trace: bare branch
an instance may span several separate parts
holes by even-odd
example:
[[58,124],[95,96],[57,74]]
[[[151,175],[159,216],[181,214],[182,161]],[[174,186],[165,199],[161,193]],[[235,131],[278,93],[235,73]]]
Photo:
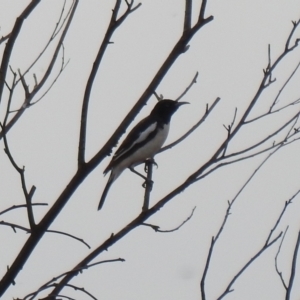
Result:
[[245,121],[245,125],[253,122],[264,117],[274,114],[286,109],[287,108],[291,106],[296,105],[300,103],[300,98],[298,99],[297,99],[275,110],[273,110],[269,112],[267,112],[256,117],[247,121]]
[[85,245],[90,249],[91,248],[89,244],[84,241],[84,240],[73,235],[65,232],[54,230],[48,230],[45,232],[53,233],[62,234],[60,235],[65,235],[79,241]]
[[140,3],[132,10],[133,1],[130,3],[127,2],[127,9],[123,15],[118,19],[117,18],[121,3],[121,0],[117,0],[114,8],[112,14],[109,25],[103,40],[100,47],[87,82],[86,86],[82,105],[81,118],[80,135],[79,139],[78,158],[78,167],[85,164],[85,156],[86,134],[87,118],[90,96],[93,84],[101,62],[107,47],[110,43],[111,38],[115,31],[129,15],[132,12],[140,6]]
[[0,225],[8,226],[12,228],[15,233],[16,233],[16,229],[15,231],[16,228],[24,231],[28,233],[31,233],[31,229],[25,227],[20,225],[4,221],[0,221]]
[[200,22],[205,19],[204,14],[205,16],[205,11],[207,3],[207,0],[202,0],[202,2],[199,15],[198,22]]
[[32,185],[31,191],[28,193],[25,180],[25,176],[24,174],[25,170],[24,167],[20,168],[15,161],[11,153],[9,148],[8,143],[6,136],[6,124],[11,104],[14,88],[16,80],[16,73],[14,73],[12,88],[10,92],[7,107],[6,113],[3,124],[0,123],[0,126],[2,130],[5,149],[4,149],[12,165],[19,174],[20,175],[22,187],[26,202],[28,219],[30,227],[32,230],[35,226],[34,216],[32,207],[31,203],[32,201],[32,197],[34,193],[36,188]]
[[0,71],[0,104],[1,102],[4,85],[6,78],[7,69],[8,67],[12,51],[16,40],[21,30],[24,21],[32,12],[37,6],[40,2],[40,0],[32,0],[17,19],[11,32],[9,35],[4,52],[1,64]]
[[192,210],[191,214],[189,215],[187,219],[186,219],[178,226],[172,229],[168,230],[161,230],[159,226],[150,224],[148,223],[144,223],[140,225],[142,225],[150,227],[156,232],[164,233],[168,233],[173,232],[178,230],[186,223],[191,219],[193,215],[196,208],[195,206]]
[[281,250],[282,245],[286,234],[289,227],[288,225],[284,233],[279,246],[278,249],[278,250],[275,257],[275,267],[277,274],[278,274],[281,281],[285,289],[287,290],[287,286],[286,285],[281,271],[279,271],[278,266],[278,257]]
[[[297,71],[300,65],[300,62],[299,62],[296,67],[285,82],[284,82],[283,86],[279,89],[279,91],[276,96],[271,106],[270,105],[269,113],[272,112],[272,111],[274,107],[278,102],[278,100],[281,94],[287,85],[293,77]],[[278,109],[277,111],[279,111]]]
[[[64,29],[58,42],[55,50],[52,56],[52,58],[44,75],[40,81],[34,88],[31,92],[29,97],[24,100],[24,102],[21,107],[10,121],[7,123],[6,128],[6,132],[8,132],[11,128],[19,119],[30,105],[31,102],[34,97],[38,92],[44,85],[50,75],[51,74],[57,59],[59,52],[69,28],[72,22],[78,3],[79,0],[73,0],[74,2],[70,15]],[[0,139],[3,138],[3,133],[0,133]]]
[[[276,237],[272,239],[272,236],[274,232],[282,218],[282,217],[285,212],[287,207],[295,197],[300,191],[300,190],[295,194],[294,194],[292,198],[286,202],[284,207],[282,211],[278,217],[276,221],[267,238],[265,243],[259,251],[249,260],[233,278],[230,282],[225,290],[217,299],[218,300],[222,299],[223,298],[229,293],[233,291],[232,286],[234,283],[240,276],[257,258],[267,249],[272,245],[282,236],[283,232],[280,232]],[[300,240],[300,233],[299,231],[299,237],[298,237]]]
[[[228,154],[223,158],[231,158],[235,156],[237,156],[250,151],[262,145],[272,138],[279,134],[280,133],[289,126],[290,126],[290,130],[293,129],[299,117],[299,113],[297,112],[292,118],[287,121],[279,128],[260,141],[253,145],[240,151],[229,154]],[[286,141],[289,136],[290,135],[286,134],[285,137],[278,142],[277,143],[273,143],[271,147],[267,147],[265,150],[269,150],[286,142]],[[263,150],[262,152],[260,151],[259,153],[266,152]]]
[[208,109],[208,105],[206,106],[206,110],[202,118],[189,130],[182,136],[178,139],[172,143],[168,145],[163,147],[158,153],[160,153],[174,147],[185,139],[197,129],[206,119],[218,103],[221,99],[218,97]]
[[[276,148],[276,150],[269,154],[262,162],[254,171],[235,196],[231,201],[228,201],[228,208],[227,208],[225,216],[218,232],[215,238],[213,236],[212,238],[210,247],[208,255],[206,261],[206,263],[201,280],[200,285],[202,300],[206,300],[205,287],[205,282],[207,274],[210,264],[213,251],[216,243],[219,237],[223,230],[228,218],[230,214],[231,209],[236,200],[241,193],[250,182],[258,171],[266,162],[277,150]],[[287,207],[292,201],[300,191],[300,189],[297,193],[292,196],[292,198],[287,201],[285,206],[283,210],[279,216],[274,226],[271,230],[270,233],[267,238],[264,247],[266,247],[270,244],[270,240],[273,233],[277,227]],[[231,292],[231,287],[229,287],[227,291],[227,293]],[[217,298],[220,299],[222,298]]]
[[191,29],[192,10],[192,0],[185,0],[185,10],[184,25],[183,32],[187,31]]
[[270,231],[269,235],[266,241],[266,244],[269,243],[270,240],[275,230],[277,229],[278,225],[280,222],[287,208],[292,202],[292,201],[300,192],[300,190],[298,190],[287,202],[286,200],[284,207],[277,220],[274,226]]
[[159,101],[161,100],[164,99],[164,97],[162,94],[158,95],[155,90],[153,94],[155,95],[155,96],[158,102]]
[[30,95],[30,94],[27,83],[26,83],[25,79],[21,73],[20,69],[18,69],[18,71],[22,85],[24,89],[25,93],[25,98],[27,99]]
[[[129,114],[125,118],[116,131],[100,151],[88,162],[84,164],[84,155],[80,156],[83,159],[79,159],[79,167],[77,171],[66,186],[65,190],[63,191],[39,223],[37,228],[33,234],[31,234],[11,266],[2,279],[0,283],[0,298],[12,283],[17,274],[23,267],[31,253],[46,231],[75,191],[90,173],[101,162],[105,156],[109,154],[112,148],[116,144],[120,137],[137,114],[145,104],[169,69],[180,55],[184,52],[188,43],[197,31],[211,21],[214,17],[209,17],[196,24],[189,32],[185,32],[179,39],[173,48],[169,55],[148,86],[143,94],[134,106]],[[106,241],[92,252],[82,261],[75,267],[81,267],[85,266],[93,259],[129,232],[138,226],[157,211],[160,204],[142,213],[125,228],[120,231],[117,235],[113,235]],[[53,291],[56,296],[61,290],[75,275],[71,274],[66,276],[58,283]],[[82,116],[87,116],[87,114],[82,113]],[[86,122],[86,120],[81,119],[81,122]],[[84,149],[79,150],[84,154]],[[117,3],[121,2],[117,0]],[[71,14],[69,20],[72,16]],[[85,146],[85,137],[84,144]]]
[[[27,208],[27,205],[26,204],[22,204],[20,205],[14,205],[2,211],[0,211],[0,215],[4,214],[12,210],[20,208]],[[30,205],[35,206],[48,206],[48,204],[46,203],[33,203]]]
[[67,284],[66,287],[70,287],[77,291],[78,290],[87,295],[92,299],[97,300],[97,298],[87,291],[86,292],[85,288],[81,288],[77,286],[71,284]]
[[268,111],[268,112],[265,113],[260,115],[259,116],[249,120],[245,121],[244,124],[247,124],[255,121],[266,116],[279,112],[290,106],[294,105],[299,104],[300,99],[298,99],[278,109],[274,110],[273,110],[275,105],[277,104],[280,96],[283,91],[286,87],[297,71],[300,65],[300,61],[292,72],[288,78],[279,90],[275,98]]
[[295,31],[296,31],[296,30],[300,23],[300,20],[296,21],[292,21],[293,27],[290,33],[286,42],[285,48],[285,52],[288,52],[292,50],[296,47],[297,47],[299,41],[298,41],[299,39],[296,40],[295,44],[291,47],[290,48],[290,43]]
[[0,39],[0,44],[6,41],[6,40],[10,38],[11,34],[11,33],[7,34],[6,36],[2,36]]
[[229,293],[233,291],[232,288],[232,287],[235,282],[248,267],[264,252],[271,246],[282,236],[282,232],[280,232],[275,238],[266,245],[265,245],[248,261],[241,269],[233,278],[230,282],[225,290],[217,299],[218,300],[222,299]]
[[227,132],[227,141],[225,145],[224,144],[224,149],[222,154],[221,157],[225,157],[226,152],[228,147],[228,142],[229,144],[231,132],[235,121],[237,112],[237,108],[235,108],[235,110],[232,122],[227,126],[223,125],[224,129],[225,128]]
[[173,48],[169,55],[156,74],[144,92],[136,103],[115,131],[111,137],[98,153],[86,164],[91,165],[99,164],[103,160],[105,156],[110,155],[113,147],[117,144],[119,139],[125,132],[130,123],[134,120],[135,117],[146,103],[150,97],[154,92],[161,81],[170,68],[179,56],[186,51],[186,47],[196,32],[197,32],[204,26],[214,19],[212,16],[205,19],[199,20],[196,25],[187,32],[183,34]]
[[293,259],[292,264],[290,277],[287,289],[286,296],[285,300],[290,300],[291,298],[291,294],[294,281],[294,280],[296,273],[297,259],[300,243],[300,230],[298,233],[298,236],[294,250]]
[[224,228],[228,218],[230,215],[231,208],[234,202],[234,200],[230,201],[228,201],[228,206],[222,223],[217,233],[216,237],[212,237],[210,246],[203,273],[201,279],[200,286],[201,294],[201,298],[202,300],[206,300],[205,286],[205,282],[208,271],[210,264],[214,248],[216,243]]
[[180,96],[176,99],[175,100],[175,101],[179,101],[189,90],[192,86],[193,84],[197,83],[197,78],[199,73],[197,71],[196,73],[192,80],[190,84]]
[[147,159],[145,163],[145,171],[147,174],[147,179],[144,186],[145,187],[144,200],[143,204],[142,211],[144,211],[148,210],[149,206],[150,199],[150,195],[153,185],[152,177],[153,171],[153,164],[156,164],[154,160],[155,159]]
[[[76,270],[69,271],[61,274],[53,278],[40,287],[39,289],[34,292],[29,294],[25,296],[23,300],[30,299],[28,298],[33,299],[41,292],[47,289],[52,288],[56,286],[56,284],[55,282],[61,278],[71,273],[77,272],[75,273],[77,274],[83,271],[95,266],[106,263],[117,262],[122,262],[126,261],[122,258],[117,258],[119,259],[113,259],[96,262],[85,266]],[[44,299],[54,299],[53,296],[50,295],[49,297],[43,298]]]
[[[58,20],[49,39],[46,44],[42,50],[39,54],[30,65],[24,72],[24,73],[17,82],[17,84],[19,80],[24,80],[24,77],[33,67],[40,59],[49,47],[52,42],[53,42],[55,38],[59,33],[62,30],[63,26],[69,17],[74,5],[74,0],[73,2],[69,9],[66,16],[62,22],[61,22],[65,8],[66,2],[66,0],[64,0],[64,1]],[[35,84],[35,88],[38,84],[37,83],[36,77],[34,74]]]
[[61,67],[58,73],[51,83],[49,87],[46,90],[38,99],[34,101],[29,104],[30,106],[34,105],[44,98],[47,93],[49,92],[60,76],[67,66],[70,60],[68,60],[65,64],[64,57],[64,47],[62,43],[62,51],[63,49],[62,58]]

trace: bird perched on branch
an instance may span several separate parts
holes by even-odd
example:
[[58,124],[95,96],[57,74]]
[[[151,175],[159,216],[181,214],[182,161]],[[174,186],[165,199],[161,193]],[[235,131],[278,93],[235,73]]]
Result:
[[151,158],[158,152],[164,143],[168,135],[170,121],[172,116],[182,104],[188,104],[188,102],[181,102],[170,100],[160,100],[155,106],[149,115],[138,123],[129,133],[114,155],[111,161],[104,171],[105,176],[111,170],[110,176],[104,190],[99,203],[98,210],[102,208],[109,189],[114,181],[118,178],[123,171],[127,168],[144,178],[144,176],[133,169],[136,165],[143,163],[146,159]]

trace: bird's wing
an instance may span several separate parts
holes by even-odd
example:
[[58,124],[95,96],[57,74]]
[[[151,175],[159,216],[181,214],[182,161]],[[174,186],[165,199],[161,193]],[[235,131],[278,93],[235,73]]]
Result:
[[156,130],[157,130],[157,122],[151,123],[151,119],[147,116],[146,118],[139,122],[129,133],[114,155],[110,163],[104,171],[105,174],[113,167],[115,162],[121,157],[124,155],[136,145],[140,143],[143,143],[149,136],[151,134]]

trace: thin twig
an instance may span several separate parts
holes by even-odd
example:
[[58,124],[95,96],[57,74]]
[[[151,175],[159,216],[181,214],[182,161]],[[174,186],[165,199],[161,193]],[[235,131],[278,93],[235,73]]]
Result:
[[175,101],[179,101],[189,90],[196,82],[197,84],[197,79],[199,74],[197,71],[191,82],[189,85],[180,96],[176,99],[175,100]]
[[237,108],[235,108],[235,110],[232,122],[227,126],[223,125],[224,129],[225,128],[227,132],[227,142],[224,146],[224,149],[221,155],[221,157],[225,157],[226,152],[228,147],[228,144],[230,140],[230,137],[234,123],[236,119],[237,112]]
[[[21,81],[24,80],[25,75],[33,68],[43,55],[49,47],[52,42],[53,42],[55,38],[59,33],[63,27],[71,12],[74,5],[74,1],[73,0],[72,4],[69,9],[66,16],[62,22],[61,24],[61,22],[65,8],[66,2],[66,0],[64,0],[64,2],[57,22],[55,26],[51,35],[46,44],[42,50],[30,65],[24,72],[17,81],[17,84],[21,79]],[[35,87],[37,85],[36,83]]]
[[79,287],[71,284],[67,284],[66,287],[70,287],[77,291],[78,290],[87,295],[92,299],[96,300],[98,299],[89,292],[85,290],[86,289],[82,287],[82,288]]
[[217,300],[221,300],[222,299],[229,293],[233,291],[232,287],[235,282],[250,265],[264,252],[271,246],[282,236],[282,232],[280,232],[271,242],[266,245],[265,245],[250,259],[248,261],[233,278],[228,285],[225,290],[217,299]]
[[284,290],[287,290],[287,286],[285,282],[281,271],[279,271],[278,264],[278,257],[281,250],[282,245],[285,238],[285,236],[289,227],[288,225],[284,233],[278,248],[278,251],[277,252],[274,261],[275,259],[275,268],[276,272],[278,275],[282,283],[284,288],[286,289]]
[[293,27],[289,35],[285,45],[285,52],[287,52],[293,49],[293,47],[296,47],[294,46],[298,44],[297,39],[294,45],[290,48],[290,43],[295,31],[296,31],[297,28],[300,23],[300,20],[296,21],[292,21]]
[[183,135],[180,138],[173,142],[167,145],[160,149],[158,153],[160,153],[174,147],[185,139],[197,129],[206,119],[218,103],[221,99],[218,97],[208,109],[208,105],[206,105],[206,109],[204,114],[200,120],[193,126]]
[[159,101],[165,98],[163,96],[162,94],[158,95],[155,90],[153,93],[155,96],[157,100],[158,101]]
[[193,215],[196,208],[195,206],[192,210],[191,214],[178,226],[172,229],[168,230],[161,230],[159,226],[150,224],[148,223],[143,223],[142,225],[150,227],[156,232],[164,233],[168,233],[173,232],[178,230],[186,223],[191,219]]
[[54,230],[48,230],[45,232],[51,233],[55,233],[63,235],[65,235],[79,241],[85,245],[90,249],[91,248],[89,244],[84,241],[84,240],[73,235],[65,232]]
[[274,225],[266,239],[266,241],[261,249],[247,262],[233,278],[228,285],[223,293],[216,299],[218,300],[222,299],[224,297],[229,293],[233,291],[232,286],[234,283],[240,276],[257,258],[267,249],[273,244],[282,236],[283,232],[280,232],[276,237],[272,239],[272,236],[274,232],[281,220],[283,215],[285,212],[287,207],[292,201],[295,197],[300,191],[300,190],[291,197],[285,204],[284,208],[283,209],[279,215]]
[[274,107],[278,102],[278,100],[281,94],[286,87],[287,85],[293,77],[297,71],[300,65],[300,62],[299,62],[288,78],[284,83],[280,89],[279,90],[272,104],[269,109],[269,113],[271,113]]
[[[122,262],[126,261],[122,258],[117,258],[119,259],[113,259],[96,262],[83,267],[76,270],[68,271],[61,274],[53,278],[47,282],[43,285],[37,290],[36,291],[29,294],[24,297],[23,300],[29,299],[31,300],[35,298],[41,292],[47,289],[52,288],[56,286],[56,281],[72,272],[72,273],[76,272],[76,273],[80,272],[80,273],[87,269],[101,264],[115,262]],[[48,299],[54,299],[52,298],[48,297],[50,298]]]
[[16,229],[15,231],[16,228],[24,231],[27,233],[31,233],[31,229],[25,227],[17,224],[4,221],[0,221],[0,225],[8,226],[12,228],[15,233],[16,233]]
[[0,44],[6,41],[6,40],[10,38],[11,34],[11,33],[7,34],[6,36],[2,36],[0,39]]
[[[201,280],[200,285],[201,290],[202,300],[206,300],[205,287],[205,282],[207,274],[210,264],[212,256],[213,251],[216,243],[223,230],[228,218],[230,214],[231,209],[233,205],[239,196],[246,187],[254,177],[255,175],[262,167],[266,162],[278,149],[275,149],[273,152],[268,155],[254,171],[243,185],[236,194],[231,201],[228,201],[228,207],[224,218],[216,237],[212,237],[210,248],[208,254],[206,261],[206,263]],[[286,204],[285,207],[278,218],[273,228],[272,228],[264,246],[265,247],[270,243],[270,239],[273,233],[280,221],[284,213],[287,206]],[[292,199],[300,192],[299,190],[287,203],[291,203]]]
[[200,285],[201,295],[201,300],[206,300],[205,285],[206,278],[209,268],[213,252],[215,245],[219,238],[221,234],[222,233],[228,218],[230,215],[231,210],[233,203],[234,205],[234,200],[230,201],[228,201],[228,205],[224,218],[218,231],[215,237],[214,236],[212,237],[210,246],[203,273],[201,279]]
[[[26,204],[22,204],[20,205],[14,205],[2,211],[0,211],[0,215],[4,214],[12,210],[20,208],[27,208],[27,205]],[[35,206],[48,206],[48,204],[46,203],[33,203],[30,205]]]
[[[293,129],[299,117],[299,112],[296,113],[296,114],[280,127],[270,134],[267,137],[247,148],[245,148],[239,151],[228,154],[226,156],[215,159],[215,162],[218,162],[222,160],[231,158],[242,154],[247,153],[257,148],[276,136],[289,126],[290,126],[289,132]],[[275,147],[287,142],[287,139],[291,137],[287,135],[284,135],[286,136],[279,141],[280,142],[274,143],[270,146],[266,147],[264,150],[256,152],[259,154],[267,151],[270,150]],[[297,132],[295,133],[294,131],[294,135],[298,133]]]
[[279,112],[291,106],[296,105],[300,103],[300,98],[297,99],[275,110],[273,110],[269,112],[264,113],[252,119],[245,121],[245,125],[253,122],[258,120],[262,118]]
[[58,73],[51,83],[50,85],[42,95],[36,100],[31,102],[30,105],[30,106],[34,105],[43,99],[45,96],[51,89],[58,79],[69,63],[70,60],[68,60],[65,64],[64,57],[64,47],[62,43],[62,52],[63,50],[62,56],[62,60],[61,67]]
[[270,241],[271,237],[276,229],[277,229],[278,225],[280,222],[287,208],[292,202],[292,201],[300,192],[300,190],[298,190],[287,202],[286,200],[284,207],[279,216],[274,226],[270,231],[269,235],[266,241],[267,244]]
[[19,76],[23,87],[25,92],[25,98],[27,99],[30,95],[29,89],[24,77],[21,73],[20,69],[18,69]]

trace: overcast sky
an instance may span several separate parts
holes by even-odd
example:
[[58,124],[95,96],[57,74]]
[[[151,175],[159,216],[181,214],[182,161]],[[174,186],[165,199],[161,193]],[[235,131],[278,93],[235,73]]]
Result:
[[[228,0],[224,1],[208,0],[206,16],[213,15],[215,19],[203,27],[192,39],[189,50],[177,60],[155,92],[173,100],[180,95],[190,83],[194,75],[199,72],[197,81],[182,100],[192,104],[183,107],[174,115],[167,143],[172,142],[197,122],[205,111],[206,103],[212,104],[218,96],[221,101],[205,123],[192,136],[176,147],[155,157],[159,168],[154,168],[154,187],[150,198],[153,204],[174,189],[211,157],[227,134],[223,126],[231,123],[237,107],[237,121],[257,91],[268,61],[268,44],[271,44],[271,60],[276,59],[284,49],[286,39],[292,27],[291,21],[300,19],[300,0]],[[123,258],[127,261],[97,266],[84,272],[70,282],[86,289],[99,299],[162,300],[201,299],[199,286],[212,236],[216,235],[226,212],[228,200],[232,200],[242,186],[268,154],[222,168],[185,190],[148,221],[164,230],[175,228],[185,220],[196,206],[193,217],[179,230],[172,233],[156,233],[148,227],[138,227],[96,260]],[[46,202],[51,206],[76,171],[81,104],[88,76],[109,21],[114,1],[90,0],[80,2],[64,45],[66,60],[70,62],[50,92],[37,104],[27,111],[9,133],[8,138],[12,154],[20,166],[25,166],[27,184],[37,186],[34,202]],[[93,86],[88,116],[87,159],[91,158],[104,144],[143,92],[182,33],[184,9],[184,0],[141,0],[142,6],[128,17],[114,35],[106,53]],[[267,162],[237,199],[225,228],[215,249],[207,278],[207,300],[216,299],[243,265],[262,247],[285,202],[300,189],[299,143],[295,142],[279,151]],[[80,186],[51,227],[83,238],[93,249],[132,220],[141,211],[143,195],[142,179],[126,170],[109,191],[103,210],[97,211],[98,202],[107,179],[102,173],[110,160],[109,156]],[[65,236],[47,233],[36,248],[17,278],[16,285],[10,287],[4,299],[22,298],[55,276],[72,268],[90,252],[84,245]],[[57,22],[64,1],[43,1],[25,23],[12,55],[11,68],[24,71],[41,51]],[[259,258],[236,282],[231,293],[224,299],[235,300],[284,299],[285,291],[274,267],[274,258],[279,246],[279,241]],[[277,262],[287,284],[293,252],[299,229],[300,198],[295,197],[273,236],[289,227]],[[250,125],[238,135],[227,151],[234,152],[250,145],[273,130],[298,111],[298,106],[292,106],[287,111]],[[0,210],[25,202],[19,177],[3,151],[0,155]],[[276,81],[264,94],[251,116],[256,117],[268,106],[300,59],[300,50],[296,49],[278,68],[274,74]],[[0,274],[4,274],[28,237],[23,231],[13,232],[10,227],[0,226],[1,252]],[[19,14],[30,1],[0,0],[0,36],[7,35]],[[280,99],[282,106],[299,98],[299,84],[300,76],[297,72]],[[33,73],[39,78],[44,74],[55,45],[54,43],[27,78],[30,86],[34,86]],[[4,220],[27,226],[25,210],[15,210],[4,216]],[[154,95],[130,127],[149,113],[156,102]],[[67,289],[61,293],[77,299],[90,299],[78,291]],[[300,299],[300,277],[296,275],[292,299]],[[25,96],[21,88],[16,94],[12,107],[16,110]],[[46,212],[48,207],[35,208],[38,221]],[[195,0],[194,10],[198,11],[201,1]],[[0,115],[3,119],[4,111],[3,106]],[[300,37],[300,29],[295,35]],[[0,149],[4,148],[2,140]]]

